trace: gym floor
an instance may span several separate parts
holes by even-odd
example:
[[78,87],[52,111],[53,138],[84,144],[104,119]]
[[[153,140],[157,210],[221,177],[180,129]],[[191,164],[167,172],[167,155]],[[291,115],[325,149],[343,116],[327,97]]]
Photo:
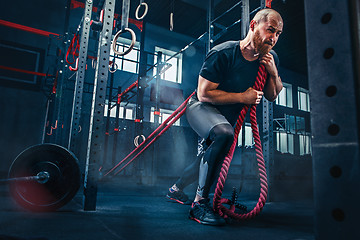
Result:
[[[295,202],[275,202],[267,203],[260,215],[251,220],[233,223],[218,227],[202,225],[188,219],[189,206],[169,202],[165,197],[168,186],[154,187],[135,185],[125,187],[118,184],[108,183],[101,183],[99,187],[96,211],[83,211],[83,198],[81,189],[71,202],[56,212],[44,213],[30,213],[19,208],[12,200],[5,185],[0,187],[0,240],[18,240],[22,239],[33,240],[96,239],[129,239],[133,240],[142,239],[205,239],[209,239],[276,240],[315,240],[313,229],[313,204],[311,200]],[[240,202],[250,208],[254,206],[257,200],[254,196],[245,196],[239,195]],[[191,192],[186,192],[191,196]]]

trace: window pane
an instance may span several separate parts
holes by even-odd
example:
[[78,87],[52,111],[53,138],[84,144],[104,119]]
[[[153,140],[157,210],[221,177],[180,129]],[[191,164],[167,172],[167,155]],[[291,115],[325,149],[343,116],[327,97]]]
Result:
[[242,129],[241,129],[238,136],[237,146],[242,146]]
[[287,134],[285,133],[280,133],[280,150],[282,153],[287,152]]
[[286,106],[286,88],[284,87],[282,91],[280,93],[278,97],[278,99],[279,105]]
[[308,93],[306,97],[307,99],[307,106],[306,104],[307,108],[306,106],[306,111],[310,111],[310,106],[309,93]]
[[301,117],[298,117],[297,115],[296,120],[296,124],[297,132],[299,133],[303,133],[304,135],[305,131],[305,118]]
[[125,119],[127,119],[132,120],[133,118],[133,109],[126,108],[126,112]]
[[285,129],[286,127],[286,131],[291,133],[295,134],[295,116],[285,114],[286,124]]
[[[138,51],[135,49],[134,48],[131,52],[124,56],[123,69],[125,71],[131,72],[133,73],[137,73],[137,71]],[[128,61],[125,59],[129,59],[135,61],[137,62]]]
[[154,107],[151,107],[150,120],[150,122],[155,122],[154,115]]
[[124,107],[120,107],[119,112],[119,118],[123,118],[124,116]]
[[253,144],[253,137],[252,130],[250,126],[245,126],[245,146],[252,146]]
[[307,94],[303,92],[300,92],[300,98],[301,106],[301,110],[307,111],[307,106],[306,101],[307,103],[307,98],[306,96]]
[[306,139],[304,135],[299,135],[299,142],[300,152],[299,150],[300,155],[304,155],[305,151],[306,141],[305,143]]
[[309,93],[309,91],[300,87],[298,87],[298,108],[301,110],[306,111],[310,111]]
[[176,58],[174,58],[170,60],[167,62],[171,64],[171,67],[166,70],[164,74],[165,74],[165,76],[164,80],[172,81],[173,82],[177,82],[177,63],[178,59]]
[[288,152],[292,154],[294,154],[294,135],[292,134],[287,134],[288,138]]
[[287,100],[286,106],[291,108],[293,107],[292,98],[292,87],[290,84],[286,89],[286,99],[287,97],[286,102]]

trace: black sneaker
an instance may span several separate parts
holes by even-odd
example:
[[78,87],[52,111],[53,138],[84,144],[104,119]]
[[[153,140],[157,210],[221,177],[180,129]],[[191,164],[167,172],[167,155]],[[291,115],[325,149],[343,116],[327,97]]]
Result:
[[189,218],[199,223],[209,225],[223,225],[226,223],[225,220],[216,213],[215,212],[210,204],[209,199],[203,199],[197,202],[193,202],[189,214]]
[[178,203],[186,205],[190,205],[191,203],[191,202],[188,197],[182,190],[174,191],[173,189],[169,188],[169,190],[166,196],[168,199]]

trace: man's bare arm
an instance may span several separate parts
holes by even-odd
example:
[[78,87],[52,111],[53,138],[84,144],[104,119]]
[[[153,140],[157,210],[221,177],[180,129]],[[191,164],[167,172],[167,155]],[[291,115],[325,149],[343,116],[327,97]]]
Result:
[[217,89],[219,84],[210,81],[206,79],[201,76],[199,76],[197,92],[199,100],[202,102],[207,102],[211,103],[215,105],[230,104],[240,103],[247,104],[259,104],[261,99],[263,95],[263,92],[254,90],[253,88],[248,88],[245,92],[241,93],[227,92]]

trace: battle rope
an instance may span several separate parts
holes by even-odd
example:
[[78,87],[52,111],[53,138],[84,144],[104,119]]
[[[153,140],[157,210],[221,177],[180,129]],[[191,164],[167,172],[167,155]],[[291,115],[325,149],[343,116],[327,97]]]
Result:
[[[235,207],[233,206],[229,209],[222,205],[222,203],[229,203],[229,199],[222,199],[221,197],[227,175],[234,152],[239,133],[245,117],[249,107],[248,105],[245,105],[240,114],[237,120],[235,129],[234,140],[228,153],[224,160],[218,180],[214,196],[213,202],[214,210],[221,216],[225,218],[230,217],[234,219],[239,220],[249,219],[254,217],[260,213],[264,206],[266,201],[268,189],[267,178],[266,170],[262,152],[262,147],[256,120],[256,105],[251,105],[250,116],[251,125],[255,143],[256,153],[259,170],[260,182],[261,189],[260,192],[260,196],[256,205],[251,211],[245,214],[239,214],[235,213]],[[262,91],[267,77],[267,73],[264,65],[260,65],[257,77],[253,88],[258,91]]]
[[[111,173],[121,165],[137,151],[142,147],[143,147],[138,153],[125,164],[124,164],[122,168],[115,173],[115,175],[119,173],[144,151],[154,142],[166,131],[185,113],[186,109],[186,105],[189,100],[195,93],[195,90],[169,117],[168,117],[154,132],[153,132],[141,143],[131,152],[123,159],[116,165],[105,174],[104,173],[104,177],[110,174]],[[147,143],[149,143],[145,146],[143,146]],[[154,135],[157,134],[156,136]],[[152,139],[151,141],[149,140]]]
[[[76,60],[75,59],[76,52],[77,52],[80,46],[79,41],[79,34],[77,33],[78,34],[74,34],[73,39],[72,39],[67,51],[66,56],[66,62],[69,64],[74,64]],[[69,55],[71,55],[73,59],[74,60],[70,62],[69,58],[68,60]]]

